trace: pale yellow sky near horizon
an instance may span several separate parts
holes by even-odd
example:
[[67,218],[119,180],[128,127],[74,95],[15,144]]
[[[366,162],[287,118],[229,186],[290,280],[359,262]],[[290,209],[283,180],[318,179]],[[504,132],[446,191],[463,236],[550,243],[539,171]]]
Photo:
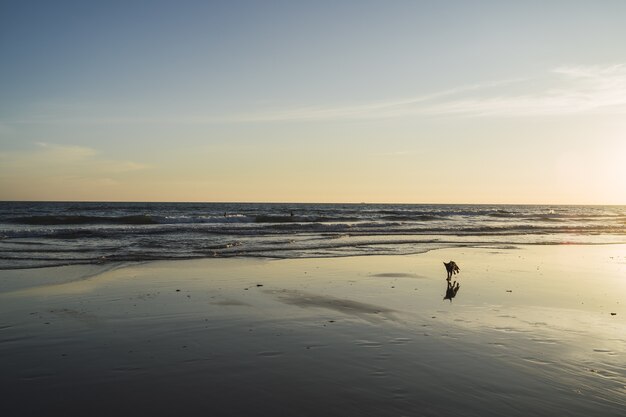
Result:
[[626,56],[624,52],[626,2],[444,2],[368,3],[347,1],[332,5],[294,2],[290,5],[248,3],[246,8],[202,2],[186,9],[166,4],[155,6],[149,15],[138,5],[96,4],[77,10],[64,2],[31,8],[16,4],[6,5],[0,52],[3,64],[0,88],[0,200],[424,203],[536,204],[626,204]]
[[[622,163],[626,148],[617,132],[614,140],[604,141],[604,147],[589,149],[580,144],[563,149],[551,149],[549,142],[536,144],[528,155],[526,146],[499,145],[481,136],[480,140],[472,134],[468,141],[451,150],[444,145],[420,153],[420,146],[387,152],[371,142],[355,149],[348,149],[350,145],[312,145],[303,150],[301,146],[281,146],[280,150],[259,148],[253,144],[245,146],[208,146],[159,152],[142,162],[112,159],[92,148],[38,143],[35,149],[0,153],[0,196],[6,200],[156,201],[295,202],[448,203],[555,204],[625,204],[626,165]],[[473,150],[474,145],[481,146],[481,150]],[[345,153],[353,155],[346,161]]]

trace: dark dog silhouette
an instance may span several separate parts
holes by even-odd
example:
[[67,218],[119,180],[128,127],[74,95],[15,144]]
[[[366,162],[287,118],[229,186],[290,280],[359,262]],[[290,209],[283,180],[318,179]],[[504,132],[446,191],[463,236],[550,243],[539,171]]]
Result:
[[460,272],[460,269],[457,264],[453,261],[449,261],[448,263],[444,263],[447,273],[447,280],[450,281],[452,277],[452,275],[456,274]]

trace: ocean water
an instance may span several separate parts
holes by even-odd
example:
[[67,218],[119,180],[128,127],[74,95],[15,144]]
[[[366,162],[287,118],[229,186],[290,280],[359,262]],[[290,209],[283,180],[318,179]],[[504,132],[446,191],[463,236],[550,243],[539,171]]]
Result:
[[58,265],[214,257],[252,257],[289,258],[422,253],[436,248],[470,246],[507,246],[525,244],[557,245],[562,244],[603,244],[626,243],[626,206],[468,205],[346,204],[177,203],[0,202],[0,269],[32,268]]

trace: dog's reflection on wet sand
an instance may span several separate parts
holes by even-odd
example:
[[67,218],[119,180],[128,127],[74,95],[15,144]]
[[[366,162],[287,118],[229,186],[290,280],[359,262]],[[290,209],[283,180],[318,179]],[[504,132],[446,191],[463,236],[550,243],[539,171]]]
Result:
[[458,291],[460,287],[460,285],[457,281],[451,282],[451,280],[447,280],[447,284],[446,293],[444,299],[444,300],[448,300],[452,301],[452,299],[456,296]]

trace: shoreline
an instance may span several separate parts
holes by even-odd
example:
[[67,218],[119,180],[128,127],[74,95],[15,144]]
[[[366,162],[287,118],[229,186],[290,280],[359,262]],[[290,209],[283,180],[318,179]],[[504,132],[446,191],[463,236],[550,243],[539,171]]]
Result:
[[[121,411],[167,415],[177,411],[223,415],[440,415],[446,413],[470,415],[550,415],[565,411],[570,415],[619,415],[626,404],[626,321],[626,283],[622,280],[626,269],[626,245],[596,246],[524,246],[513,249],[477,248],[440,249],[416,255],[380,255],[333,258],[265,259],[231,258],[149,262],[116,267],[99,273],[94,268],[74,266],[32,270],[0,271],[0,353],[9,365],[0,380],[8,389],[9,409],[24,415],[36,415],[46,409],[76,415],[87,413],[103,415]],[[444,300],[446,292],[445,270],[441,262],[454,259],[462,270],[456,277],[461,289],[452,301]],[[26,400],[35,391],[39,397],[37,405]],[[47,279],[52,285],[38,285]]]
[[[575,241],[557,242],[492,242],[418,241],[429,244],[439,243],[443,245],[430,248],[424,248],[414,252],[405,252],[393,254],[389,253],[353,254],[338,254],[332,255],[324,254],[316,256],[312,255],[305,255],[293,257],[262,255],[254,255],[247,253],[228,255],[208,255],[184,257],[158,258],[131,260],[108,260],[97,262],[79,262],[61,261],[57,264],[4,268],[0,267],[0,274],[10,275],[18,271],[27,271],[53,268],[81,268],[100,267],[104,269],[138,265],[155,262],[183,262],[222,259],[252,259],[277,261],[282,260],[315,259],[327,259],[394,256],[416,256],[435,251],[455,249],[493,249],[498,250],[523,249],[524,247],[545,246],[626,246],[626,241],[600,242],[579,242]],[[392,245],[402,243],[415,243],[410,241],[393,241],[386,244]]]
[[46,267],[64,264],[82,264],[119,261],[177,260],[214,257],[225,258],[244,256],[283,259],[313,257],[318,258],[369,255],[417,254],[440,248],[497,245],[554,244],[626,244],[626,211],[621,207],[595,206],[548,206],[398,205],[344,206],[340,204],[285,206],[226,204],[146,204],[96,203],[17,204],[0,206],[0,269]]
[[[0,273],[7,271],[16,271],[35,270],[53,268],[82,267],[91,267],[115,265],[125,266],[126,265],[137,265],[154,262],[179,262],[196,261],[218,259],[249,259],[272,260],[318,259],[352,258],[374,256],[413,256],[441,249],[462,248],[468,247],[473,248],[489,247],[499,244],[485,243],[478,243],[473,246],[463,243],[456,246],[452,245],[448,246],[451,242],[443,242],[443,246],[435,246],[431,248],[423,248],[418,251],[394,254],[377,253],[371,254],[360,254],[356,253],[331,255],[329,254],[324,254],[316,256],[312,255],[305,255],[293,257],[264,255],[251,255],[252,252],[244,253],[235,253],[231,255],[202,255],[186,257],[157,258],[129,260],[84,261],[86,262],[60,261],[60,264],[31,265],[22,267],[0,267]],[[607,242],[597,244],[626,244],[626,242]],[[501,244],[501,246],[517,246],[517,244]],[[393,245],[397,244],[400,242],[390,242],[384,244]],[[582,245],[592,245],[595,243],[582,243]],[[433,244],[435,242],[418,242],[421,243]],[[344,245],[347,247],[353,246],[351,245]],[[562,243],[555,243],[556,246]],[[331,247],[334,249],[338,247]]]

